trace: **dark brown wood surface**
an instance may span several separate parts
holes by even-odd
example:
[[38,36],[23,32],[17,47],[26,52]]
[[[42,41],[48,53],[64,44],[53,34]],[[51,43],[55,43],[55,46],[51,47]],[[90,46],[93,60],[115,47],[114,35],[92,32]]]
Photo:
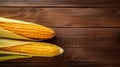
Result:
[[120,2],[119,0],[0,0],[0,16],[3,17],[9,18],[22,20],[36,23],[44,25],[50,27],[54,29],[56,33],[56,36],[52,39],[43,42],[47,42],[55,44],[62,47],[65,51],[62,55],[55,57],[51,58],[35,57],[27,59],[19,59],[0,62],[0,67],[14,67],[18,66],[35,67],[120,67],[120,4],[119,6]]
[[0,14],[1,12],[0,16],[5,17],[16,19],[22,20],[26,21],[39,23],[50,27],[119,27],[120,25],[120,8],[7,8],[1,7],[0,10]]
[[120,1],[118,0],[0,0],[0,6],[6,6],[4,7],[8,6],[7,7],[13,6],[11,7],[19,7],[17,6],[22,7],[116,7],[120,6],[119,3],[120,5]]

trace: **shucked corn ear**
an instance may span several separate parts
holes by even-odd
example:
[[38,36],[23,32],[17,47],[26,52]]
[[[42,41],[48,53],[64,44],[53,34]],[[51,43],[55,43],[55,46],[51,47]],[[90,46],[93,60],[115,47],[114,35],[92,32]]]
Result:
[[[58,46],[52,44],[39,42],[35,42],[21,41],[12,40],[0,39],[0,50],[5,51],[10,51],[7,53],[11,52],[13,54],[18,54],[22,55],[35,56],[47,57],[51,57],[59,55],[63,53],[65,51],[63,49]],[[9,43],[6,43],[7,42]]]
[[9,19],[0,17],[0,37],[10,38],[17,39],[32,40],[44,40],[52,38],[54,35],[54,31],[50,28],[40,25],[28,22],[17,20]]

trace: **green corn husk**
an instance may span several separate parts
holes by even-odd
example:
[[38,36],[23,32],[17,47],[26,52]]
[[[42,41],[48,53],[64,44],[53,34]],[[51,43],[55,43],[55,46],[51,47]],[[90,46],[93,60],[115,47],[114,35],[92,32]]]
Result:
[[32,40],[34,39],[30,39],[19,35],[10,31],[6,30],[2,28],[0,28],[0,37],[5,38],[6,38],[19,39]]
[[19,20],[15,20],[6,18],[0,17],[0,22],[6,22],[7,21],[9,23],[17,23],[30,24],[35,24],[33,23],[27,22]]
[[0,48],[3,47],[4,47],[17,46],[17,45],[28,44],[33,42],[25,41],[16,40],[6,39],[0,38]]
[[[22,58],[29,58],[34,56],[43,57],[45,56],[39,55],[41,56],[32,54],[25,53],[19,52],[21,53],[12,51],[4,50],[1,48],[7,47],[18,46],[28,44],[34,43],[38,44],[42,44],[46,46],[47,45],[54,45],[51,47],[57,47],[59,50],[58,54],[54,55],[55,56],[62,54],[64,52],[63,49],[58,46],[52,44],[40,42],[36,42],[24,41],[12,40],[8,39],[4,39],[0,38],[0,54],[2,55],[3,54],[7,54],[11,56],[0,57],[0,61],[12,59]],[[54,57],[52,56],[48,56],[50,55],[46,56],[44,57]],[[39,51],[38,50],[38,52],[39,52]],[[49,54],[50,54],[50,53],[49,52]],[[14,57],[15,55],[15,58]]]
[[[6,55],[4,56],[0,56],[0,62],[10,60],[24,58],[31,58],[33,56],[31,55],[21,53],[13,52],[2,50],[0,50],[0,55]],[[0,49],[2,47],[6,47],[15,46],[23,44],[27,44],[29,42],[23,42],[15,40],[4,39],[0,39]]]
[[[0,37],[4,38],[21,39],[21,40],[33,40],[33,41],[42,41],[43,40],[49,39],[55,36],[54,35],[49,38],[39,38],[37,39],[37,38],[29,38],[29,37],[25,37],[25,36],[13,32],[3,28],[0,26]],[[25,22],[25,21],[21,21],[21,20],[14,20],[14,19],[3,18],[3,17],[0,17],[0,23],[4,23],[5,22],[5,23],[33,24],[33,25],[36,25],[45,28],[45,29],[48,29],[51,30],[51,32],[53,32],[54,33],[54,31],[51,29],[45,26],[39,25],[39,24],[31,23],[31,22]],[[41,31],[39,31],[43,33],[41,35],[43,34],[46,34],[45,31],[47,31],[47,30],[44,30],[44,32]],[[49,35],[53,33],[47,33]],[[39,33],[36,33],[36,34],[39,34]],[[33,34],[33,33],[30,33]],[[32,32],[32,31],[31,31]],[[22,33],[22,32],[21,32]]]
[[10,60],[23,58],[31,58],[31,56],[20,55],[11,54],[4,56],[0,56],[0,62]]
[[0,50],[0,55],[4,55],[5,56],[0,56],[0,62],[10,60],[23,58],[30,58],[34,56],[26,54],[21,53],[13,52],[8,51]]

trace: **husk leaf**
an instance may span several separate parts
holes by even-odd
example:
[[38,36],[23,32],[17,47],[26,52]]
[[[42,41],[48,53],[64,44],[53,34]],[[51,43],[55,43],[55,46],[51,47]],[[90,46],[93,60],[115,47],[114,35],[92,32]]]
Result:
[[15,20],[11,19],[0,17],[0,22],[4,22],[11,23],[16,23],[29,24],[35,24],[33,23],[24,21],[18,20],[17,20],[13,19]]
[[2,50],[0,50],[0,54],[10,54],[21,55],[31,56],[32,58],[33,55],[22,53],[14,52]]
[[2,47],[6,47],[13,46],[22,45],[31,43],[33,42],[26,41],[22,41],[18,40],[20,41],[16,40],[13,40],[0,38],[0,49]]
[[0,28],[0,37],[6,38],[19,39],[32,40],[32,39],[24,37],[15,33],[9,31],[2,28]]
[[11,55],[1,56],[0,58],[0,62],[3,61],[16,59],[25,58],[31,58],[31,56],[20,55],[10,54]]
[[[34,42],[24,41],[13,40],[0,38],[0,48],[5,47],[15,46],[19,45],[30,44],[28,43],[32,43]],[[12,54],[23,55],[27,55],[31,56],[33,55],[22,53],[14,52],[2,50],[0,49],[0,54]]]

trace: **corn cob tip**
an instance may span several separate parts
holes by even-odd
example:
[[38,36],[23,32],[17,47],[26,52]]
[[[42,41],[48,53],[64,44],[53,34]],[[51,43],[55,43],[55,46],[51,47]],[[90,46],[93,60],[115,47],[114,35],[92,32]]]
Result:
[[57,47],[59,48],[59,54],[58,55],[62,54],[64,51],[61,47]]
[[51,34],[50,38],[52,38],[56,35],[55,34],[54,30],[49,28],[51,31],[49,34]]

